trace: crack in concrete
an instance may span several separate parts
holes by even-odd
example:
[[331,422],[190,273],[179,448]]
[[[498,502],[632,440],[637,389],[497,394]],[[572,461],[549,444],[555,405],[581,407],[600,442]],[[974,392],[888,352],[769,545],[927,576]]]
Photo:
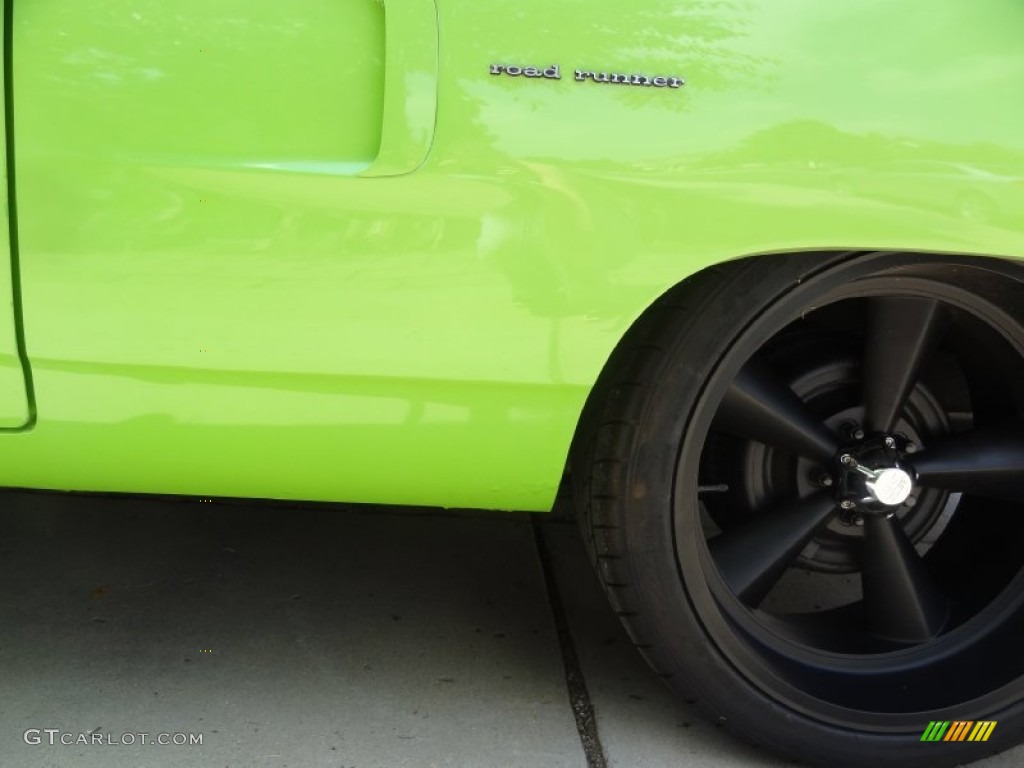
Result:
[[576,650],[551,562],[550,551],[544,538],[542,527],[536,515],[531,520],[539,559],[565,670],[566,684],[576,725],[587,762],[588,768],[609,768],[599,736],[596,716]]

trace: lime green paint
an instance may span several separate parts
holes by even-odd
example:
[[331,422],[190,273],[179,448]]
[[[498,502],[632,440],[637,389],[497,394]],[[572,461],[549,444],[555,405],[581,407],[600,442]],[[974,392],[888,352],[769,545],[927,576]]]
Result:
[[[170,4],[143,0],[105,0],[97,4],[14,1],[16,124],[23,127],[19,163],[42,151],[48,160],[96,160],[102,169],[115,162],[128,169],[141,162],[178,164],[184,161],[258,165],[265,161],[325,161],[367,167],[377,155],[381,137],[384,79],[384,10],[376,0],[305,0],[281,14],[281,6],[240,0],[180,0]],[[61,184],[70,194],[75,187],[69,179]]]
[[[10,239],[6,135],[6,131],[0,137],[0,156],[4,173],[0,193],[0,286],[0,429],[18,429],[26,426],[31,418],[25,374],[20,355],[16,327],[16,313],[12,280],[13,270]],[[0,59],[0,83],[5,80],[4,62]]]
[[[940,4],[897,0],[832,3],[786,0],[710,5],[694,1],[482,3],[416,0],[319,0],[231,2],[108,0],[95,4],[15,0],[13,69],[24,333],[35,383],[37,423],[29,433],[0,435],[0,485],[540,509],[550,506],[583,402],[615,344],[652,300],[686,276],[725,259],[797,249],[903,249],[1024,257],[1024,53],[1019,46],[1024,10],[1016,0]],[[681,89],[576,82],[574,69],[684,77]],[[490,75],[493,64],[561,68],[561,80]]]
[[437,18],[433,0],[398,0],[387,3],[385,11],[386,27],[385,47],[386,57],[383,115],[383,130],[379,152],[372,166],[363,172],[364,176],[392,176],[411,172],[423,163],[430,149],[436,120],[438,51]]

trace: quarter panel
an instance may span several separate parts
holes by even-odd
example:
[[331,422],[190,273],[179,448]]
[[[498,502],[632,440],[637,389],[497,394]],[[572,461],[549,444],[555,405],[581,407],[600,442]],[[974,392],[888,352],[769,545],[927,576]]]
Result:
[[[118,142],[79,136],[76,157],[53,161],[65,134],[32,131],[31,111],[19,114],[19,171],[27,205],[21,212],[27,329],[38,382],[40,421],[33,434],[0,443],[0,483],[45,486],[541,509],[549,507],[584,398],[611,351],[638,315],[666,289],[705,266],[746,255],[805,249],[902,249],[1024,256],[1021,216],[1024,58],[1017,43],[1024,13],[1012,0],[949,5],[864,0],[836,5],[794,0],[723,4],[646,0],[629,8],[591,2],[484,4],[438,0],[437,123],[430,154],[416,171],[392,178],[359,178],[331,158],[221,151],[126,156]],[[42,109],[30,77],[32,60],[48,55],[24,28],[15,27],[16,103]],[[679,76],[687,85],[674,89],[576,80],[576,71]],[[560,68],[561,79],[491,75],[492,64]],[[92,76],[98,105],[118,97],[92,67],[77,71],[62,87],[73,89]],[[80,457],[71,468],[45,459],[63,451]]]

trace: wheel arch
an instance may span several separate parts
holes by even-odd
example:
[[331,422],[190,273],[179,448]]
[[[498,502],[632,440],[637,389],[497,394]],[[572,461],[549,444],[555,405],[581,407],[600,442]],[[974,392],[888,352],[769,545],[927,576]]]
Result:
[[570,473],[574,454],[583,450],[587,440],[593,439],[594,413],[615,375],[626,362],[630,349],[642,341],[650,328],[649,324],[657,321],[660,308],[669,305],[695,282],[712,273],[737,268],[746,263],[775,258],[820,258],[822,271],[844,260],[873,255],[879,257],[912,254],[923,257],[966,256],[990,260],[990,263],[1004,265],[1005,270],[1019,276],[1024,283],[1024,256],[1017,255],[977,252],[967,253],[961,250],[939,251],[932,249],[882,249],[878,248],[848,249],[832,247],[748,252],[710,262],[655,291],[646,303],[642,303],[610,348],[593,379],[576,420],[566,459],[566,473]]

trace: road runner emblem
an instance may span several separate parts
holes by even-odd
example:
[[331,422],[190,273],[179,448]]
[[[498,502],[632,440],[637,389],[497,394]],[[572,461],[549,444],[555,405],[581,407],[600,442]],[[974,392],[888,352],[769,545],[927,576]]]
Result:
[[[686,83],[684,78],[672,76],[653,76],[642,74],[601,72],[579,69],[575,69],[573,76],[574,81],[636,86],[679,89]],[[562,79],[561,66],[556,64],[546,68],[516,65],[492,64],[490,70],[491,75],[556,80]]]

